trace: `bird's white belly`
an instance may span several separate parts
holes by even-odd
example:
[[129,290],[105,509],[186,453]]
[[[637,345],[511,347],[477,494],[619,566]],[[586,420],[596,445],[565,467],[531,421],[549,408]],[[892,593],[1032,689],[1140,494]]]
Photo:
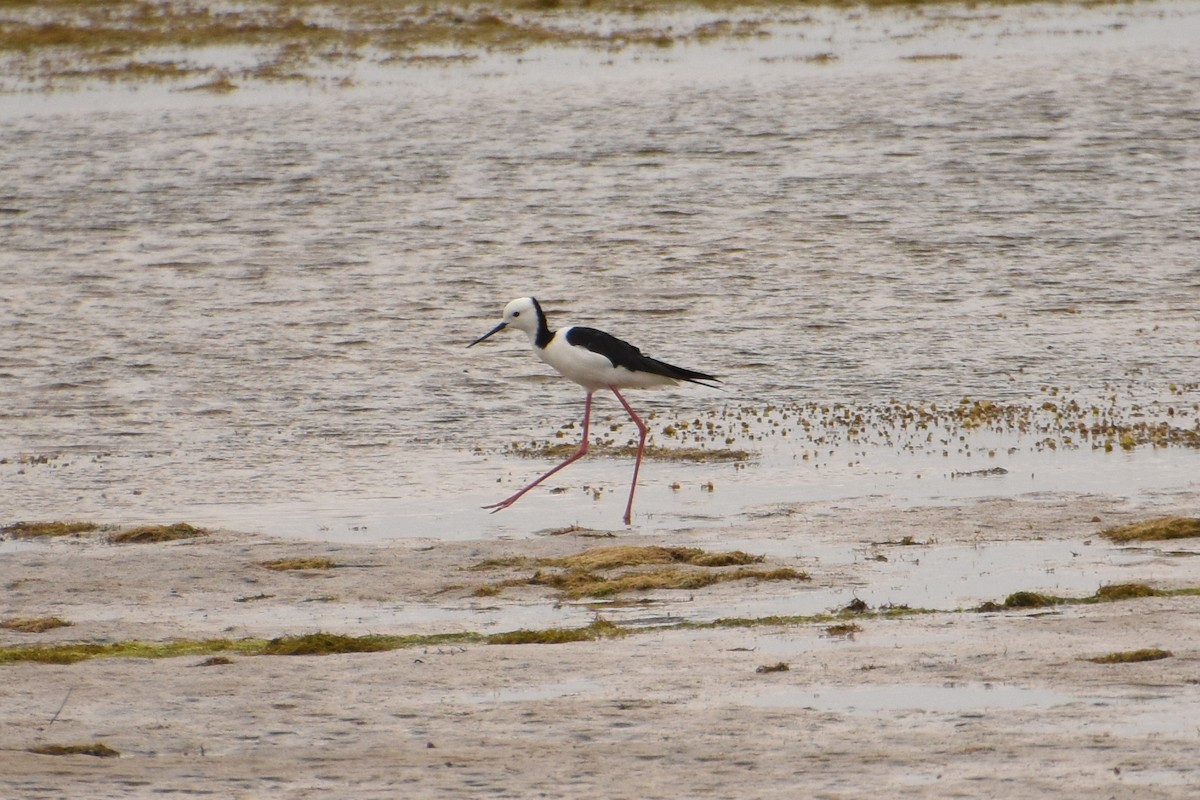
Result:
[[607,357],[582,347],[570,345],[560,336],[556,336],[545,348],[533,347],[540,358],[565,377],[592,391],[608,387],[625,388],[649,388],[676,384],[675,380],[648,372],[635,372],[622,367],[615,367]]

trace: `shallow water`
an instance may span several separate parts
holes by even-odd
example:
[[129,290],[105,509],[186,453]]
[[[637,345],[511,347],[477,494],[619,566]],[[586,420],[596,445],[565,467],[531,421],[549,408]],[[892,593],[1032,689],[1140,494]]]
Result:
[[[582,413],[582,391],[550,374],[514,335],[465,351],[513,295],[537,294],[553,317],[604,327],[666,360],[720,374],[726,389],[634,394],[634,405],[673,420],[788,403],[953,403],[965,395],[1038,407],[1055,386],[1129,416],[1172,413],[1172,425],[1195,428],[1200,337],[1200,58],[1200,3],[1105,8],[940,9],[924,14],[821,12],[766,39],[616,55],[557,50],[434,69],[364,70],[358,88],[332,92],[269,86],[218,99],[164,90],[0,97],[0,482],[0,520],[94,517],[109,522],[173,519],[314,538],[518,536],[574,523],[617,529],[631,464],[593,457],[554,481],[566,494],[535,493],[497,517],[478,510],[546,469],[545,463],[500,454],[512,441],[544,440]],[[650,463],[643,469],[637,523],[659,529],[719,524],[790,502],[878,496],[904,504],[1042,491],[1110,492],[1132,498],[1195,491],[1195,450],[1047,451],[1016,435],[1001,438],[997,456],[958,443],[917,452],[845,442],[805,461],[810,440],[765,438],[757,420],[737,443],[758,455],[749,465]],[[1009,473],[996,479],[950,479],[951,473],[998,466]],[[620,409],[605,397],[596,412],[618,424]]]

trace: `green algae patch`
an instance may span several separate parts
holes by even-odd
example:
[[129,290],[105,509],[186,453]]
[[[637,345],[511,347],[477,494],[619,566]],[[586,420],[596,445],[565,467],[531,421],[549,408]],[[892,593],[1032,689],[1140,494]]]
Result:
[[1093,595],[1084,597],[1064,597],[1029,591],[1021,591],[1008,595],[1003,604],[1004,608],[1012,609],[1039,608],[1063,605],[1090,604],[1156,596],[1166,596],[1169,592],[1154,589],[1144,584],[1125,583],[1105,585],[1099,588]]
[[0,528],[0,536],[8,536],[27,539],[38,538],[52,538],[92,532],[98,530],[100,526],[96,523],[88,521],[46,521],[44,522],[19,522]]
[[837,618],[831,614],[816,614],[814,615],[773,615],[762,617],[741,617],[721,618],[705,623],[684,622],[680,626],[692,629],[719,628],[783,627],[792,627],[831,622]]
[[879,608],[875,613],[876,616],[885,619],[898,619],[911,616],[916,616],[943,613],[941,610],[922,607],[914,607],[906,605],[887,605]]
[[1156,648],[1147,648],[1131,651],[1119,651],[1095,657],[1084,659],[1093,663],[1102,664],[1117,664],[1136,663],[1166,659],[1172,657],[1172,652]]
[[164,658],[188,655],[205,655],[218,652],[229,651],[252,653],[261,649],[264,641],[250,639],[242,640],[214,639],[210,640],[188,640],[164,642],[127,641],[106,643],[69,643],[40,646],[24,646],[0,648],[0,664],[20,662],[31,662],[53,664],[71,664],[95,658]]
[[1041,608],[1062,605],[1081,605],[1120,601],[1152,597],[1177,597],[1200,596],[1200,587],[1184,587],[1172,589],[1158,589],[1139,582],[1101,585],[1093,595],[1082,597],[1063,597],[1028,591],[1017,592],[1009,595],[1002,604],[989,601],[971,610],[978,612],[994,612],[1009,609]]
[[11,630],[24,633],[39,633],[57,628],[70,626],[74,624],[53,615],[48,617],[28,618],[11,618],[0,620],[0,629]]
[[330,655],[352,653],[382,652],[416,646],[469,643],[482,641],[484,637],[474,632],[421,635],[377,635],[349,636],[327,633],[317,633],[298,636],[281,637],[268,641],[251,655],[280,655],[293,656]]
[[1168,516],[1102,530],[1101,535],[1117,543],[1124,543],[1138,541],[1160,541],[1184,538],[1200,537],[1200,518],[1193,518],[1174,516]]
[[584,641],[591,641],[603,638],[611,638],[625,635],[630,631],[604,619],[598,619],[585,628],[555,628],[539,630],[523,629],[490,635],[485,640],[487,644],[498,645],[531,644],[559,644]]
[[513,556],[488,559],[477,563],[468,568],[470,571],[483,571],[516,567],[523,567],[535,562],[531,559],[523,556]]
[[121,753],[101,742],[96,742],[85,744],[70,744],[40,745],[28,748],[27,752],[39,755],[56,756],[83,755],[104,758],[118,757]]
[[334,569],[338,566],[334,561],[326,557],[295,557],[262,562],[258,562],[258,566],[275,571],[322,570]]
[[160,543],[202,537],[207,535],[207,531],[183,522],[170,525],[144,525],[110,534],[108,538],[111,543],[118,544],[131,544]]
[[873,611],[864,604],[861,610],[847,608],[832,612],[804,615],[773,615],[762,617],[741,617],[719,618],[707,623],[684,622],[674,626],[691,629],[746,628],[763,627],[799,627],[813,625],[826,625],[828,635],[852,635],[862,629],[854,620],[875,619],[898,619],[906,617],[951,613],[942,610],[904,606],[882,606]]
[[1101,586],[1094,595],[1083,597],[1064,597],[1029,591],[1021,591],[1010,594],[1005,599],[1002,606],[992,603],[986,603],[977,610],[992,611],[1001,609],[1023,609],[1051,607],[1061,605],[1087,604],[1161,595],[1161,592],[1145,585],[1129,583]]
[[[170,525],[144,525],[108,533],[108,542],[117,544],[162,542],[201,537],[207,535],[207,531],[183,522]],[[46,522],[18,522],[0,529],[0,535],[26,539],[72,536],[101,530],[101,526],[97,523],[89,521],[50,521]]]
[[42,646],[21,646],[0,648],[0,664],[27,662],[54,664],[71,664],[95,658],[142,658],[157,659],[184,656],[207,656],[231,653],[249,656],[268,655],[329,655],[345,653],[379,652],[412,647],[483,642],[484,636],[471,632],[422,635],[371,635],[355,637],[324,633],[280,637],[273,639],[235,639],[180,640],[164,642],[126,641],[106,643],[70,643]]

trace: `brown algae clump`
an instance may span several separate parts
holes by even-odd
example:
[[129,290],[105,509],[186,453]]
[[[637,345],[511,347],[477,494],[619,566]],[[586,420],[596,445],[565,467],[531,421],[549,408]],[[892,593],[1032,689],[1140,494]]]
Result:
[[[564,557],[539,559],[532,562],[539,567],[529,578],[518,578],[484,586],[475,592],[480,596],[496,595],[503,587],[522,585],[548,586],[562,592],[570,598],[607,597],[628,592],[670,589],[698,589],[722,582],[749,579],[768,581],[785,580],[808,580],[808,574],[789,568],[754,569],[744,566],[763,562],[763,557],[736,551],[711,553],[697,548],[616,546],[595,548]],[[495,566],[517,566],[528,562],[519,559],[485,562],[474,568],[485,569]]]
[[182,522],[171,525],[145,525],[110,534],[109,542],[119,544],[144,543],[157,543],[201,537],[207,535],[207,531]]
[[1192,518],[1171,516],[1152,519],[1127,525],[1110,528],[1103,531],[1101,535],[1115,542],[1121,543],[1135,541],[1158,541],[1182,538],[1200,537],[1200,518]]
[[118,757],[121,753],[101,742],[95,742],[90,744],[50,745],[40,745],[28,748],[27,752],[42,755],[58,756],[75,755],[85,755],[104,758]]
[[222,666],[233,664],[233,660],[225,656],[212,656],[193,666],[200,667]]
[[0,628],[26,633],[39,633],[61,627],[71,626],[72,623],[53,616],[36,618],[10,618],[0,621]]
[[1111,584],[1100,587],[1093,597],[1098,601],[1114,601],[1164,595],[1164,593],[1145,584],[1129,583]]
[[18,522],[0,529],[0,536],[11,536],[15,538],[51,538],[90,532],[97,530],[100,526],[93,522],[81,521],[73,522],[51,521],[49,522]]
[[295,557],[263,562],[259,562],[258,566],[275,571],[318,570],[335,569],[338,565],[330,559],[325,557]]
[[762,665],[756,668],[756,673],[763,674],[790,671],[790,667],[788,663],[784,662],[780,662],[770,665]]
[[[649,444],[643,450],[643,459],[654,461],[690,463],[737,462],[749,461],[752,456],[747,450],[722,447],[709,449],[702,447],[666,447]],[[527,444],[515,443],[506,450],[508,454],[521,457],[553,459],[564,458],[574,453],[578,446],[574,443],[535,443]],[[608,442],[591,445],[588,452],[595,456],[614,458],[634,458],[638,452],[635,444],[617,445]]]
[[1142,583],[1106,584],[1098,588],[1094,594],[1086,597],[1061,597],[1029,591],[1020,591],[1009,595],[1002,604],[989,601],[974,608],[975,612],[996,612],[1008,609],[1040,608],[1059,605],[1092,604],[1152,597],[1200,596],[1200,587],[1187,587],[1171,589],[1157,589]]
[[1099,664],[1112,664],[1135,663],[1165,659],[1172,656],[1172,652],[1156,648],[1146,648],[1132,651],[1120,651],[1086,659],[1088,661]]
[[605,570],[625,566],[674,563],[705,567],[736,566],[762,562],[765,558],[738,551],[732,551],[711,553],[697,548],[651,546],[613,546],[595,548],[562,558],[542,559],[539,563],[548,566],[558,566],[570,569]]
[[270,640],[261,652],[265,655],[325,655],[347,653],[378,652],[396,649],[394,637],[380,636],[365,636],[355,637],[326,633],[316,633],[299,636],[282,637]]
[[557,589],[572,598],[593,597],[608,597],[629,592],[642,592],[660,590],[694,590],[724,582],[751,579],[765,581],[808,580],[807,574],[788,568],[772,570],[740,569],[731,571],[709,572],[676,568],[665,568],[657,570],[632,572],[614,576],[608,576],[584,570],[571,570],[561,573],[536,572],[527,582],[532,585],[544,585]]
[[[297,3],[278,0],[214,6],[154,0],[118,0],[109,3],[43,2],[4,2],[5,16],[0,48],[7,70],[29,84],[85,79],[120,80],[161,80],[197,75],[219,80],[227,69],[202,57],[204,50],[243,48],[253,56],[253,62],[235,76],[268,80],[314,80],[329,66],[341,66],[359,59],[423,63],[429,59],[468,60],[483,52],[517,52],[552,45],[615,49],[632,46],[667,47],[679,43],[762,35],[766,22],[763,10],[745,10],[734,20],[679,26],[623,2],[584,5],[588,15],[564,14],[559,0],[499,0],[495,2],[434,4],[372,0],[321,0]],[[612,14],[617,22],[605,31],[587,22],[592,13]],[[178,60],[163,55],[180,52]]]
[[1066,602],[1062,598],[1029,591],[1021,591],[1010,594],[1003,603],[1006,608],[1038,608],[1056,605]]

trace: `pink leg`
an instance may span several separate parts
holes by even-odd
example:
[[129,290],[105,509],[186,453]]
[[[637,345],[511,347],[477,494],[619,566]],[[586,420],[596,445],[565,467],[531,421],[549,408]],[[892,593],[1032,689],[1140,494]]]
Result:
[[482,508],[493,509],[492,513],[508,508],[530,490],[567,466],[585,455],[588,449],[590,414],[592,402],[592,392],[588,391],[586,399],[582,441],[578,449],[564,461],[513,495],[497,503]]
[[633,478],[623,522],[627,525],[631,524],[632,514],[632,506],[645,444],[647,436],[647,427],[615,387],[610,387],[639,430],[640,435]]

